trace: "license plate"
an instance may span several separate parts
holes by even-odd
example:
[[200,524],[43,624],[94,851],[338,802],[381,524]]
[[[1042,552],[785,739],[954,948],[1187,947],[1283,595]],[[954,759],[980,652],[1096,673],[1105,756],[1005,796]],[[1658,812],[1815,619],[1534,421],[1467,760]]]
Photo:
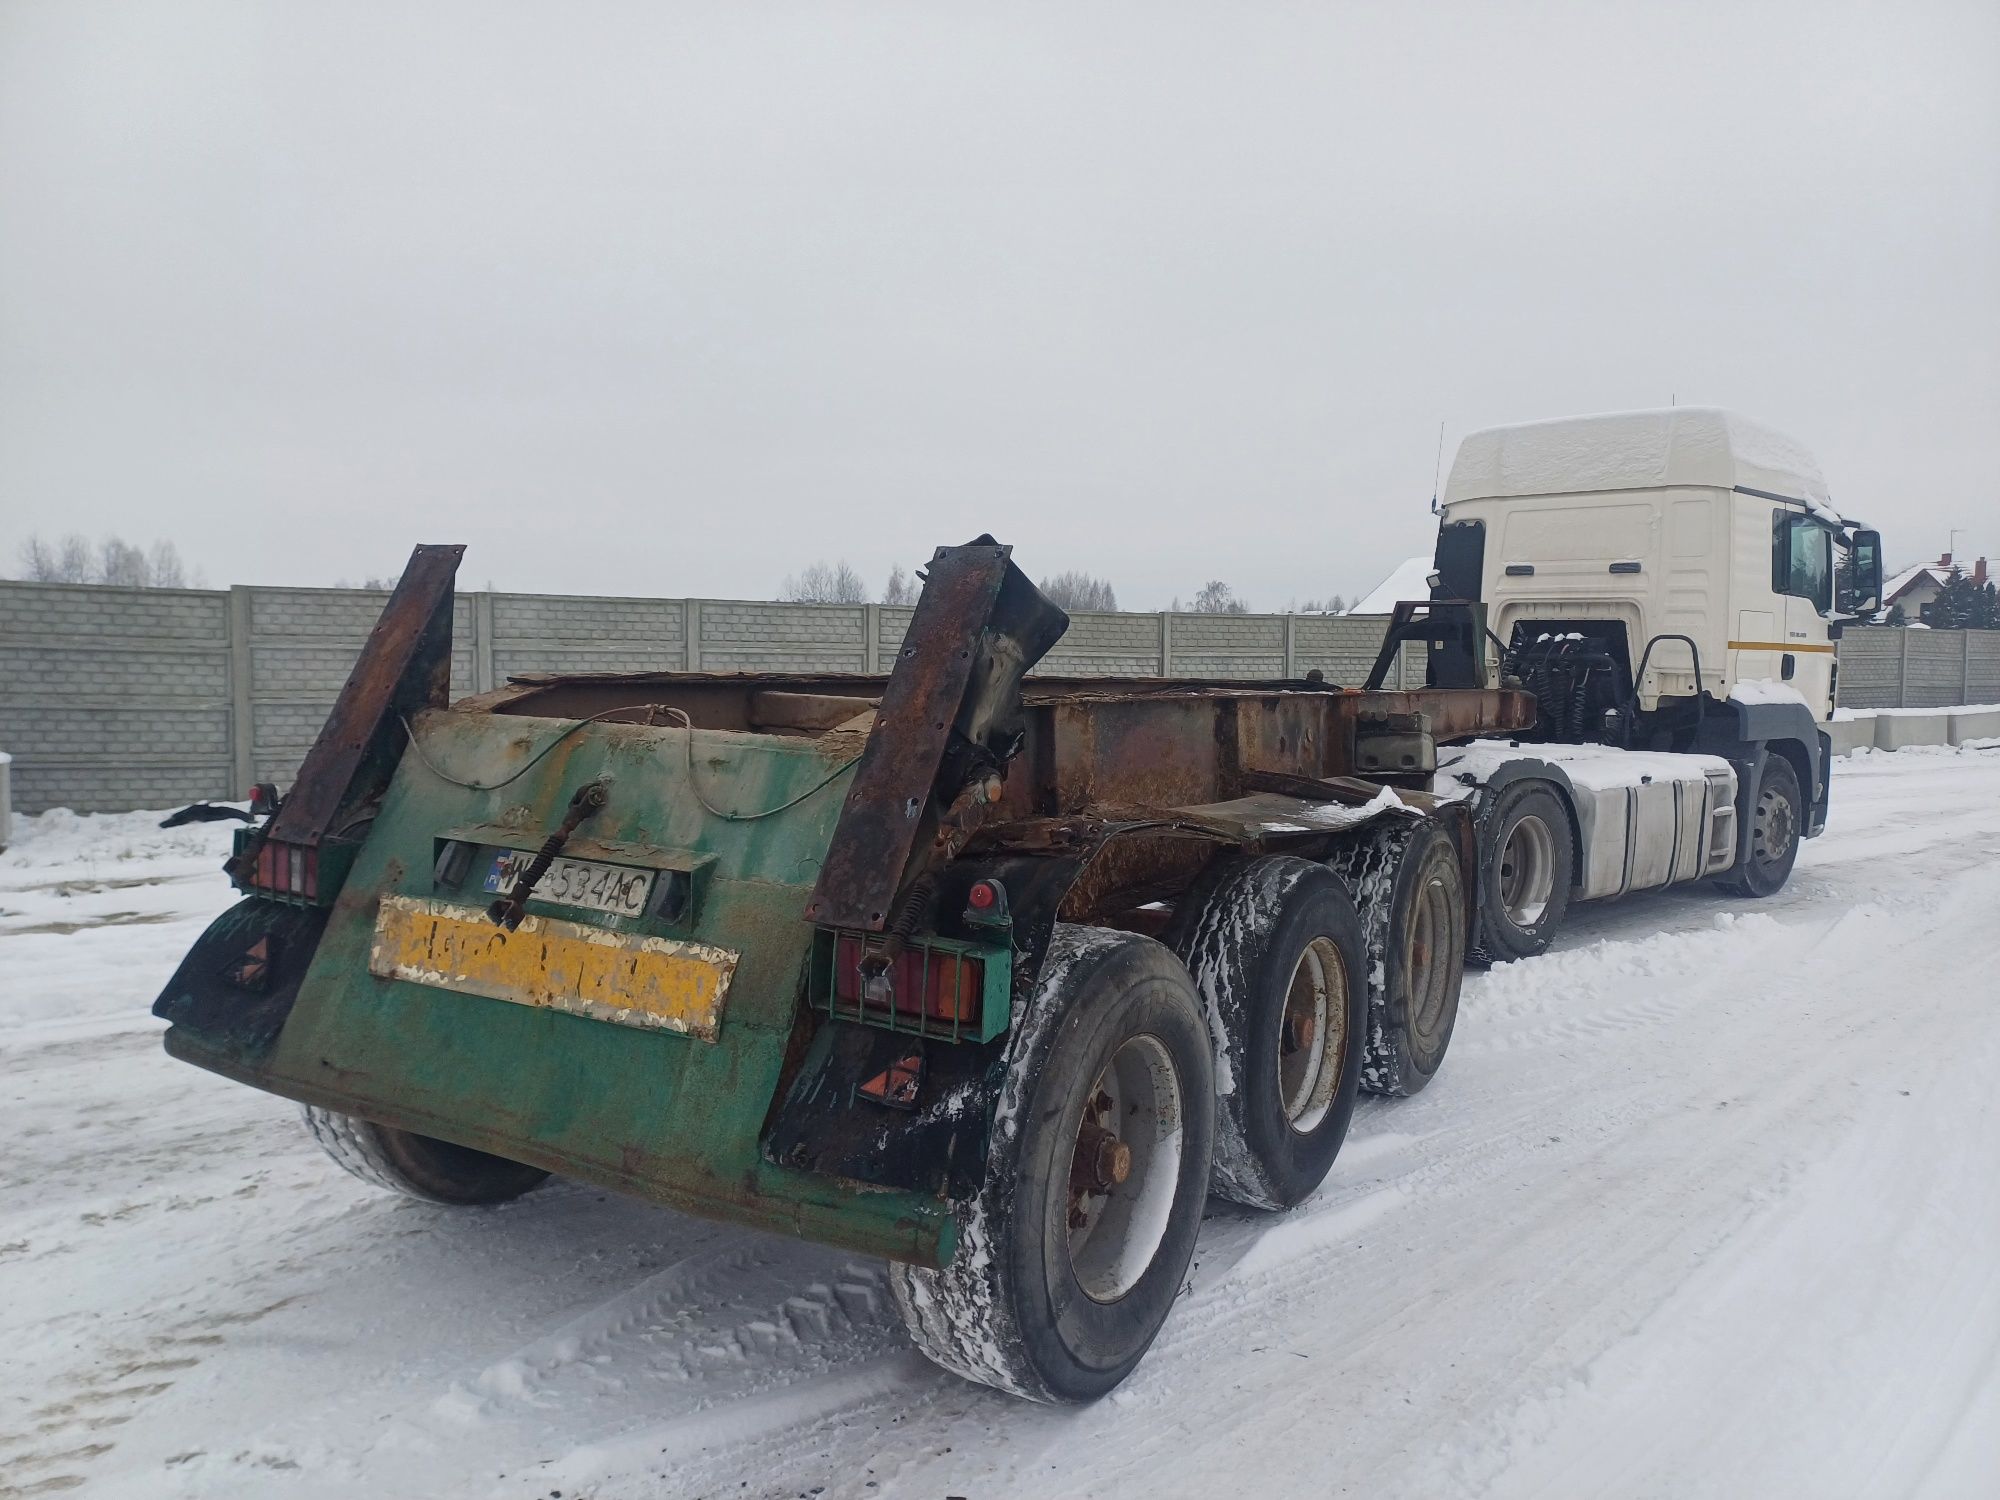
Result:
[[608,929],[530,913],[512,932],[493,923],[480,910],[392,894],[381,898],[368,970],[375,976],[643,1029],[666,1029],[713,1042],[739,956],[735,952],[709,945]]
[[[654,881],[654,872],[598,862],[556,858],[534,889],[530,899],[629,917],[639,916],[645,909]],[[504,851],[495,856],[484,880],[485,891],[500,894],[510,890],[535,856],[526,851]]]

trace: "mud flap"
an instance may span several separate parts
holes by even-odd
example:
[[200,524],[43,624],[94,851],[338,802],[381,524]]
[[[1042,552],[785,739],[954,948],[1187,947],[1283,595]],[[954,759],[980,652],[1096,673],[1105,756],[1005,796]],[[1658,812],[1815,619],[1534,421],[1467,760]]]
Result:
[[[952,1043],[845,1021],[829,1020],[820,1028],[760,1143],[765,1159],[776,1165],[887,1187],[961,1198],[976,1191],[983,1170],[989,1124],[1003,1066],[1004,1037],[987,1044]],[[869,1086],[885,1076],[896,1080],[913,1052],[920,1060],[914,1098],[887,1103]]]
[[295,906],[257,897],[244,898],[212,923],[191,949],[152,1007],[153,1014],[169,1022],[202,1052],[218,1054],[245,1067],[258,1065],[269,1053],[289,1015],[330,915],[330,908]]

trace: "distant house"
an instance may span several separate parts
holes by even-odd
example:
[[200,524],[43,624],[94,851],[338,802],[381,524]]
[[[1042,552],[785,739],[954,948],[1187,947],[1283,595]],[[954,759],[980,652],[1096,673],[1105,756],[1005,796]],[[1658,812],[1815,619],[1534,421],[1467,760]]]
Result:
[[[1930,606],[1949,579],[1955,565],[1952,554],[1947,551],[1936,562],[1917,565],[1898,572],[1884,584],[1883,610],[1900,605],[1906,620],[1917,623],[1927,620]],[[1975,562],[1968,576],[1975,585],[1984,585],[1988,580],[1988,560],[1981,556]]]

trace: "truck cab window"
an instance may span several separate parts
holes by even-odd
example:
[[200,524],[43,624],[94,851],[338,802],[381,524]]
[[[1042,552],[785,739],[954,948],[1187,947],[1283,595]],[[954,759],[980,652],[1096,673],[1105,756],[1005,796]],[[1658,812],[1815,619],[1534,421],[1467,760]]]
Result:
[[1815,519],[1806,516],[1779,514],[1774,519],[1773,572],[1772,587],[1778,593],[1809,599],[1823,615],[1833,609],[1833,540],[1831,530]]

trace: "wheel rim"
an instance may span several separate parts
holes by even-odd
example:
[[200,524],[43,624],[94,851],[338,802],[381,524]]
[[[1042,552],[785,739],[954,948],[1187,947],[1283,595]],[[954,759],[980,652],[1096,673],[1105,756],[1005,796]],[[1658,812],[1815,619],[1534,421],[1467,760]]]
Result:
[[1085,1099],[1072,1156],[1067,1209],[1068,1247],[1073,1274],[1087,1296],[1099,1303],[1116,1301],[1132,1289],[1151,1266],[1166,1235],[1180,1177],[1183,1139],[1182,1084],[1168,1049],[1157,1037],[1142,1035],[1127,1039],[1113,1054]]
[[1767,865],[1781,863],[1791,849],[1796,833],[1794,811],[1790,800],[1774,788],[1767,788],[1760,797],[1757,830],[1761,847],[1760,856]]
[[1432,1035],[1442,1017],[1449,994],[1448,965],[1455,961],[1445,950],[1452,927],[1452,897],[1443,880],[1435,876],[1425,880],[1414,901],[1411,917],[1408,953],[1408,967],[1412,1030],[1421,1037]]
[[1544,819],[1529,814],[1519,819],[1507,833],[1500,854],[1499,891],[1502,910],[1515,927],[1530,927],[1544,916],[1553,894],[1555,862],[1553,835]]
[[1347,1049],[1348,975],[1340,950],[1329,937],[1316,937],[1302,953],[1290,982],[1282,1015],[1276,1064],[1279,1096],[1289,1127],[1304,1134],[1317,1127],[1329,1108],[1340,1077]]

